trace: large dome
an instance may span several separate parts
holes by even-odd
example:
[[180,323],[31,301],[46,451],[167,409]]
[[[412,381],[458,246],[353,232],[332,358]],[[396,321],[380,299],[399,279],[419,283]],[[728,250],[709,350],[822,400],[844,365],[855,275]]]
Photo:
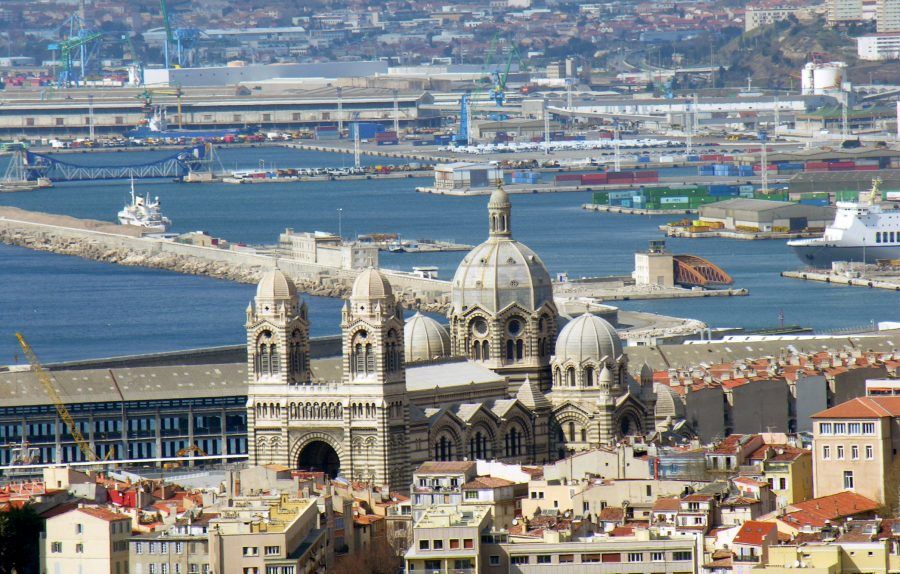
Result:
[[552,299],[552,285],[549,273],[540,258],[528,247],[512,239],[494,237],[476,247],[466,255],[457,269],[452,282],[452,304],[455,314],[477,305],[494,314],[515,302],[528,311],[533,311]]
[[258,284],[256,295],[257,299],[270,300],[274,300],[295,299],[297,295],[296,287],[292,281],[279,269],[274,269],[265,273]]
[[621,341],[613,326],[605,320],[590,313],[585,313],[566,324],[558,336],[555,349],[556,360],[562,362],[570,359],[578,364],[588,360],[599,361],[606,357],[615,360],[623,354],[623,349]]
[[435,320],[417,312],[406,321],[404,332],[404,342],[405,358],[408,363],[446,358],[450,356],[450,339],[447,330]]

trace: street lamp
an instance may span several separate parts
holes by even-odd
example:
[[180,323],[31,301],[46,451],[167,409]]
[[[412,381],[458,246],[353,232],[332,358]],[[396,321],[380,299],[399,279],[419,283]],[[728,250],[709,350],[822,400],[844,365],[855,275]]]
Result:
[[342,213],[343,209],[342,208],[338,208],[337,210],[339,219],[339,237],[343,238],[342,237]]

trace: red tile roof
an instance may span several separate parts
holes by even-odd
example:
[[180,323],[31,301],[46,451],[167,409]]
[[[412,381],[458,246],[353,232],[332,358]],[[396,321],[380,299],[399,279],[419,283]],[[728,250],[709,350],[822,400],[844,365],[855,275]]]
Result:
[[476,466],[476,463],[471,461],[430,461],[422,464],[415,472],[418,473],[449,473],[464,472]]
[[845,491],[831,495],[793,504],[788,506],[789,513],[781,518],[786,524],[798,528],[805,526],[824,527],[828,521],[844,518],[875,511],[880,507],[880,503],[855,493]]
[[812,418],[873,418],[900,417],[900,397],[894,396],[875,397],[871,396],[855,398],[815,414]]
[[653,505],[652,510],[657,512],[676,511],[680,510],[680,499],[676,497],[672,497],[670,498],[657,498]]
[[499,488],[516,484],[515,482],[506,479],[489,476],[479,476],[465,483],[462,487],[463,490],[473,490]]
[[601,510],[598,519],[602,521],[618,521],[624,519],[624,509],[619,507],[608,507]]
[[761,546],[766,537],[779,527],[773,522],[761,522],[757,520],[749,520],[741,526],[734,538],[734,544],[749,544],[753,546]]
[[111,511],[103,508],[95,507],[80,507],[78,511],[109,522],[120,520],[130,520],[130,516]]

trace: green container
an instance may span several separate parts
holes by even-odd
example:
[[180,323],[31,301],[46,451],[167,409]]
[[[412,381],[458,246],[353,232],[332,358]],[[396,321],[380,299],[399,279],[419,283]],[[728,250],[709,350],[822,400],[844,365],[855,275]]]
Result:
[[836,201],[841,201],[854,202],[858,201],[859,197],[859,192],[851,190],[845,190],[836,192]]
[[603,191],[593,192],[593,197],[592,202],[596,205],[607,205],[609,199],[608,192]]
[[826,192],[812,192],[810,193],[802,193],[800,196],[801,199],[823,199],[828,200],[830,195]]
[[686,196],[690,197],[695,196],[708,195],[708,188],[705,186],[690,186],[677,188],[665,187],[644,188],[643,192],[645,197],[650,197],[657,198],[661,197]]

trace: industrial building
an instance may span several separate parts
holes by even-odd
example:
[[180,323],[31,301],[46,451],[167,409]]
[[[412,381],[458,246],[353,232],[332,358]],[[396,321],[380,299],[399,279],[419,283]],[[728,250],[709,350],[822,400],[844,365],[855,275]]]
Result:
[[486,188],[494,186],[499,182],[503,182],[503,170],[497,166],[485,163],[461,162],[456,162],[445,164],[435,165],[435,189],[447,191],[462,191],[475,188]]
[[823,228],[834,220],[834,208],[756,199],[738,198],[705,205],[699,209],[700,220],[711,222],[721,223],[726,230],[775,232],[776,231],[797,231],[808,228]]
[[[326,87],[313,89],[279,84],[237,95],[234,89],[216,88],[185,90],[180,99],[181,123],[185,128],[238,128],[248,126],[259,126],[261,130],[307,128],[319,125],[337,125],[342,122],[367,121],[393,122],[395,102],[401,126],[435,126],[440,120],[439,111],[422,108],[433,101],[429,93],[419,90],[397,90],[370,88],[346,88]],[[0,109],[0,136],[15,136],[88,135],[92,122],[96,133],[121,134],[136,126],[146,116],[141,89],[122,89],[113,94],[90,98],[83,91],[75,90],[60,92],[52,99],[41,100],[38,93],[30,92],[7,97]],[[166,105],[170,122],[177,123],[178,100],[172,95],[153,96],[153,105]]]

